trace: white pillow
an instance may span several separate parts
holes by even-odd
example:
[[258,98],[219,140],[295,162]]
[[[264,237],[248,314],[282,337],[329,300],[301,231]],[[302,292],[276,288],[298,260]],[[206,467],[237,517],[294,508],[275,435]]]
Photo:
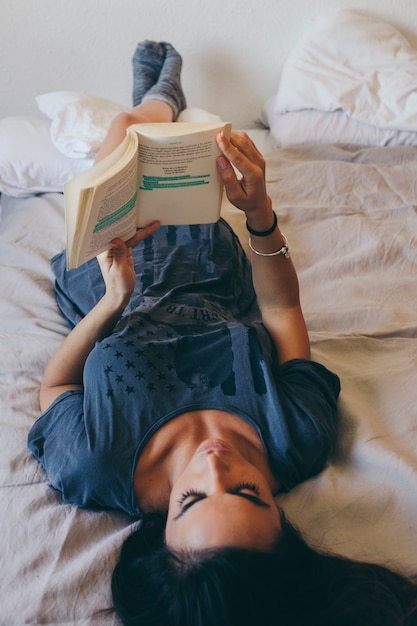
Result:
[[0,119],[0,192],[13,196],[21,197],[46,192],[62,192],[64,183],[74,176],[91,166],[92,162],[86,159],[72,159],[64,156],[53,145],[50,135],[50,121],[40,116],[36,117],[14,116]]
[[[94,157],[106,135],[108,129],[112,120],[118,113],[130,110],[121,105],[106,99],[87,94],[70,91],[60,91],[43,94],[36,98],[39,109],[52,120],[51,127],[51,137],[54,144],[63,154],[72,157]],[[178,118],[178,122],[208,122],[221,120],[218,116],[198,108],[191,108],[183,111]]]
[[94,157],[106,135],[107,131],[112,120],[117,114],[128,109],[107,99],[72,91],[58,91],[37,96],[36,101],[40,110],[51,120],[51,135],[52,141],[59,151],[68,157],[79,158],[89,158]]
[[213,114],[203,109],[195,107],[191,107],[183,110],[179,115],[177,119],[178,124],[182,122],[189,123],[205,123],[218,122],[222,121],[221,117],[215,114]]
[[314,21],[312,27],[293,49],[284,65],[276,100],[275,110],[278,114],[305,109],[316,109],[329,112],[341,109],[357,120],[375,126],[400,130],[417,130],[417,53],[398,30],[389,24],[372,16],[361,15],[353,11],[337,10]]
[[377,127],[355,120],[341,110],[330,112],[308,109],[278,114],[274,112],[274,99],[270,99],[264,106],[263,117],[269,127],[276,146],[285,147],[307,144],[339,143],[372,146],[398,146],[417,145],[417,131],[398,131],[394,129],[386,129]]

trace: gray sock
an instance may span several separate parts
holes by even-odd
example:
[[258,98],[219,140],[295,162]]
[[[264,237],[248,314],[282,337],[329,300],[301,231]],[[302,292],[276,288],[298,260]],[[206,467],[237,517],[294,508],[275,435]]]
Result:
[[169,43],[161,42],[161,46],[165,48],[165,59],[163,64],[157,81],[148,91],[143,97],[141,101],[152,100],[159,100],[167,103],[172,107],[174,114],[174,119],[176,119],[181,111],[186,107],[186,102],[181,83],[182,58],[174,48]]
[[165,48],[161,43],[146,40],[139,43],[132,58],[133,74],[133,106],[140,104],[144,96],[149,90],[158,80],[165,58],[166,53]]

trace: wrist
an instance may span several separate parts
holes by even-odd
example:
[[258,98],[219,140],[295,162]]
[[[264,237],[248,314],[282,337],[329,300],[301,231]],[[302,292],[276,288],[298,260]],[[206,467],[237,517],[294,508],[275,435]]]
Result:
[[103,310],[104,313],[110,316],[121,315],[128,304],[130,300],[131,294],[117,293],[106,291],[101,301]]
[[261,250],[254,247],[252,241],[251,237],[249,237],[248,244],[250,249],[254,254],[255,256],[268,258],[271,257],[275,257],[281,255],[288,259],[289,259],[289,250],[287,238],[285,236],[281,231],[280,233],[282,240],[278,248],[275,245],[273,251],[271,248],[271,242],[265,246],[269,249]]
[[264,221],[263,223],[269,223],[270,225],[265,228],[263,226],[260,230],[258,226],[258,228],[254,228],[252,221],[252,226],[247,218],[246,227],[249,232],[252,236],[261,237],[266,237],[274,233],[278,225],[278,221],[276,213],[272,210],[272,225],[269,218],[268,222]]
[[258,233],[262,233],[269,230],[274,231],[276,227],[277,216],[276,215],[272,208],[272,204],[270,201],[267,206],[254,210],[246,212],[246,225],[249,232],[254,231],[250,234]]

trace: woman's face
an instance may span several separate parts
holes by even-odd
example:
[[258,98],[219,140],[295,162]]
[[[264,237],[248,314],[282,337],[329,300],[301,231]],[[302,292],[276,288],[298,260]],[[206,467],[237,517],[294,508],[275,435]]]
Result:
[[226,546],[270,550],[276,542],[281,532],[281,518],[268,482],[263,473],[243,456],[239,450],[218,439],[204,441],[197,449],[187,466],[174,485],[171,492],[166,530],[166,541],[169,547],[176,550],[193,548],[198,549]]

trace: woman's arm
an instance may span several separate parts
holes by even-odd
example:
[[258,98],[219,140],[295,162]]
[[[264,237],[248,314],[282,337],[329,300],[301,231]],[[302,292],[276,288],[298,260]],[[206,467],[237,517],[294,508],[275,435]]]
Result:
[[82,389],[82,383],[83,371],[86,360],[96,342],[109,335],[122,314],[131,297],[136,281],[136,276],[133,260],[131,246],[148,236],[159,227],[159,223],[155,222],[146,228],[140,230],[133,239],[129,241],[127,245],[120,240],[114,240],[112,249],[102,254],[97,257],[106,287],[105,294],[95,306],[79,323],[69,334],[47,364],[41,385],[40,394],[41,411],[45,411],[56,398],[67,390],[73,390]]
[[[310,344],[304,319],[300,304],[298,279],[292,261],[283,254],[263,256],[251,251],[251,260],[254,285],[263,321],[273,339],[278,351],[280,363],[296,358],[310,358]],[[229,142],[221,132],[218,137],[218,144],[224,156],[218,158],[218,167],[230,202],[245,212],[248,226],[255,231],[268,231],[274,225],[274,216],[271,200],[267,193],[265,179],[265,160],[246,134],[234,132]],[[251,235],[252,247],[260,253],[268,255],[281,249],[286,242],[278,226],[268,236]],[[231,163],[238,169],[242,176],[238,179]]]

